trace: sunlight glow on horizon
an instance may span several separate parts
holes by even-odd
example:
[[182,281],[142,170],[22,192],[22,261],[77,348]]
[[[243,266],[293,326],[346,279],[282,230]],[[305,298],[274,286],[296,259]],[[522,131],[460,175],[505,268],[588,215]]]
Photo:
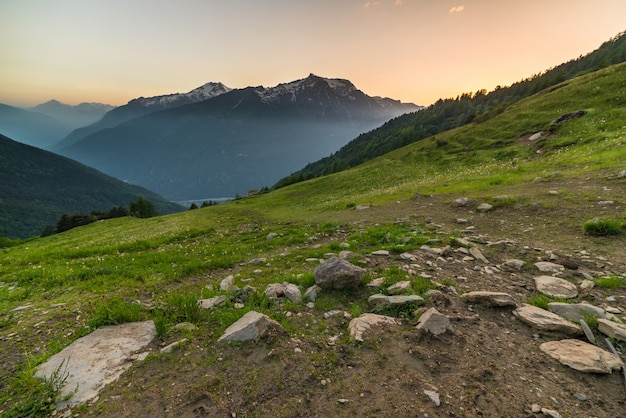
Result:
[[3,0],[0,4],[0,103],[18,106],[32,106],[53,99],[66,103],[99,102],[120,106],[135,98],[187,92],[208,82],[221,82],[232,88],[262,85],[268,87],[306,77],[310,72],[323,77],[348,79],[366,94],[428,105],[441,98],[455,97],[462,93],[508,85],[595,50],[605,41],[625,30],[626,3],[622,0],[602,0],[591,2],[565,0],[513,2],[498,0],[428,1],[408,0],[366,0],[299,2],[285,0],[214,2],[183,0],[177,2],[148,0],[93,2],[77,0]]

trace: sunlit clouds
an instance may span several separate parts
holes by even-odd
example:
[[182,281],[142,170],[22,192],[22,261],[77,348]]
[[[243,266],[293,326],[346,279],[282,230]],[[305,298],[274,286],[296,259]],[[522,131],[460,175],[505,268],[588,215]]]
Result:
[[458,6],[452,7],[449,11],[450,15],[451,14],[459,13],[464,11],[465,7],[464,5],[460,5]]

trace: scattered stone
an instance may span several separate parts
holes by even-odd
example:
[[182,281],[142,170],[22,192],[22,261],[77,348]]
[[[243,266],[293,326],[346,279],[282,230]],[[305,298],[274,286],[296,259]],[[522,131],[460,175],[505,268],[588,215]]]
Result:
[[552,190],[548,191],[548,194],[553,195],[558,195],[559,193],[559,192],[555,190]]
[[220,282],[220,290],[223,291],[227,291],[229,290],[234,286],[235,282],[234,276],[230,275],[229,275]]
[[599,200],[598,205],[603,206],[607,206],[614,205],[615,203],[614,201],[610,200],[606,201],[600,201]]
[[388,250],[378,250],[371,253],[374,256],[389,256],[390,254]]
[[582,290],[587,290],[591,289],[595,286],[595,282],[594,282],[591,280],[585,279],[580,283],[579,288]]
[[581,393],[575,393],[574,396],[575,397],[579,400],[581,401],[585,401],[589,398],[587,396]]
[[534,141],[540,139],[543,133],[544,132],[538,132],[533,134],[528,138],[530,141]]
[[541,412],[542,407],[538,404],[533,404],[531,407],[531,412],[536,414]]
[[384,284],[385,279],[384,277],[380,277],[380,278],[375,279],[365,285],[368,287],[379,288]]
[[277,233],[271,232],[270,234],[269,232],[266,238],[268,240],[270,240],[279,236],[279,234]]
[[608,336],[617,340],[621,341],[626,342],[626,325],[616,323],[607,319],[598,319],[599,331]]
[[469,198],[460,198],[458,199],[457,199],[452,202],[453,206],[459,207],[463,207],[468,205],[470,201]]
[[338,399],[337,402],[340,404],[345,404],[349,402],[349,400],[344,398],[340,398],[342,399]]
[[565,268],[563,265],[557,264],[556,263],[541,261],[543,262],[538,262],[534,264],[536,268],[543,272],[556,273],[562,272]]
[[420,304],[424,302],[423,298],[417,295],[397,296],[390,296],[379,294],[369,296],[368,301],[371,305],[384,307],[387,306],[400,306],[412,304]]
[[577,322],[584,318],[585,314],[594,315],[599,318],[604,318],[605,314],[603,309],[586,303],[573,303],[571,304],[559,302],[550,302],[548,305],[548,310],[557,314],[566,319]]
[[562,416],[558,411],[545,408],[542,408],[541,411],[544,415],[554,418],[562,418]]
[[40,378],[51,379],[56,371],[63,377],[67,376],[66,383],[61,392],[62,397],[71,396],[60,403],[58,407],[83,404],[95,398],[101,389],[111,382],[115,381],[123,372],[131,366],[133,358],[141,358],[145,356],[136,357],[136,353],[144,349],[156,336],[156,329],[153,321],[144,321],[111,326],[97,329],[85,337],[80,338],[58,353],[49,358],[45,363],[39,366],[35,375]]
[[267,316],[255,311],[249,311],[240,319],[231,325],[225,330],[223,335],[219,338],[217,342],[240,341],[238,342],[253,341],[257,341],[266,335],[271,331],[277,331],[281,333],[286,333],[282,326]]
[[523,260],[515,259],[508,259],[503,263],[503,267],[508,268],[506,269],[520,271],[526,264]]
[[567,339],[569,340],[553,341],[544,343],[539,346],[542,351],[563,364],[581,372],[610,374],[614,370],[619,370],[622,366],[622,362],[619,357],[596,346],[574,339]]
[[11,310],[10,312],[18,312],[30,309],[35,305],[22,305],[24,306],[19,306]]
[[470,222],[467,219],[463,218],[458,218],[454,221],[458,224],[466,224]]
[[479,260],[484,263],[489,263],[489,261],[485,258],[480,250],[476,247],[472,247],[470,248],[469,249],[470,255],[476,259]]
[[569,335],[580,335],[582,332],[580,327],[556,314],[535,306],[525,304],[525,305],[514,310],[513,313],[520,321],[534,328],[545,331],[560,332]]
[[576,286],[566,280],[551,276],[538,276],[534,278],[536,289],[540,292],[552,297],[570,299],[576,297],[578,293]]
[[223,296],[219,296],[207,299],[198,300],[197,302],[202,309],[210,309],[223,303],[226,301],[226,296],[221,295]]
[[269,284],[268,284],[264,292],[264,293],[269,299],[274,300],[278,299],[284,295],[284,288],[282,284],[278,283],[271,283]]
[[420,317],[416,329],[431,333],[436,336],[452,330],[449,318],[445,315],[441,313],[434,308],[430,308],[424,313]]
[[392,285],[387,288],[387,292],[391,295],[395,295],[400,294],[406,291],[411,290],[411,282],[409,281],[400,281]]
[[344,250],[339,253],[338,257],[341,259],[347,260],[355,256],[355,253],[351,251]]
[[265,258],[256,258],[251,260],[247,263],[250,265],[257,265],[262,264],[267,262],[267,259]]
[[302,302],[302,295],[300,290],[298,286],[292,283],[283,283],[283,293],[285,297],[289,300],[293,302],[300,303]]
[[334,257],[317,266],[314,273],[315,283],[322,288],[334,289],[338,290],[343,289],[357,288],[360,284],[365,274],[366,270],[360,267],[356,266],[345,260]]
[[424,394],[429,397],[429,398],[436,406],[440,406],[440,396],[438,392],[430,390],[424,390]]
[[365,210],[370,208],[370,206],[366,205],[357,205],[356,208],[356,210]]
[[322,288],[316,285],[313,285],[306,290],[304,295],[304,299],[307,299],[313,302],[317,299],[317,295],[322,291]]
[[476,210],[479,212],[483,212],[482,213],[490,211],[493,209],[493,205],[486,203],[481,203],[477,208]]
[[621,172],[616,176],[620,179],[622,179],[626,178],[626,170],[625,170]]
[[400,258],[404,260],[413,261],[417,261],[417,257],[414,255],[410,253],[405,252],[400,255]]
[[371,313],[361,314],[358,318],[351,319],[348,327],[349,331],[350,339],[354,341],[364,341],[365,334],[373,327],[381,327],[387,325],[396,325],[400,322],[395,318]]
[[181,345],[187,342],[187,337],[182,339],[174,342],[162,348],[160,351],[161,354],[169,354],[179,347]]
[[474,291],[463,294],[459,297],[467,303],[480,304],[490,306],[500,307],[517,306],[515,301],[512,296],[506,293],[501,292],[479,291]]

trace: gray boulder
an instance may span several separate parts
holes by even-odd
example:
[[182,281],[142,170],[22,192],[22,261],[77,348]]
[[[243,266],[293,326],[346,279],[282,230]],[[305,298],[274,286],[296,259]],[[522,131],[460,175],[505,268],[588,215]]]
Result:
[[424,313],[420,317],[416,329],[430,333],[436,336],[444,333],[447,331],[452,331],[451,324],[449,318],[445,315],[441,313],[434,308],[430,308]]
[[551,302],[547,305],[549,310],[567,319],[574,321],[579,321],[584,318],[585,314],[594,315],[599,318],[604,318],[605,314],[603,309],[589,304],[583,303],[571,304],[559,302]]
[[499,307],[516,306],[516,302],[509,294],[500,292],[480,291],[472,291],[464,294],[459,297],[466,302],[471,303]]
[[538,276],[534,278],[536,289],[540,292],[552,297],[555,297],[569,299],[576,297],[578,295],[578,291],[575,285],[563,279],[551,276]]
[[315,283],[322,288],[339,290],[355,288],[359,287],[366,272],[363,268],[356,266],[345,260],[335,257],[333,257],[317,266],[314,273]]
[[250,311],[237,321],[228,327],[222,336],[218,339],[217,343],[232,341],[242,342],[251,341],[257,341],[268,334],[272,330],[281,333],[287,333],[282,326],[267,316],[255,311]]
[[354,341],[364,341],[365,334],[373,328],[376,327],[382,327],[388,325],[394,325],[399,324],[398,320],[391,317],[369,313],[365,313],[351,320],[348,327],[349,331],[350,339]]
[[394,306],[400,306],[412,304],[420,304],[424,302],[424,299],[418,295],[396,296],[389,296],[380,294],[376,294],[369,297],[368,300],[369,303],[375,306],[383,307]]
[[598,319],[598,325],[599,331],[608,336],[617,340],[621,341],[626,342],[626,325],[616,323],[611,321],[607,319]]

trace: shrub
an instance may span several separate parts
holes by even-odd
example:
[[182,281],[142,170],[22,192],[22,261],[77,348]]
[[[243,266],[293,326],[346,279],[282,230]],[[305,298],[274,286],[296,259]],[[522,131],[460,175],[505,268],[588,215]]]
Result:
[[622,225],[620,222],[614,220],[608,219],[603,219],[595,218],[589,221],[588,221],[583,224],[583,231],[586,235],[599,236],[603,236],[616,235],[621,233]]

